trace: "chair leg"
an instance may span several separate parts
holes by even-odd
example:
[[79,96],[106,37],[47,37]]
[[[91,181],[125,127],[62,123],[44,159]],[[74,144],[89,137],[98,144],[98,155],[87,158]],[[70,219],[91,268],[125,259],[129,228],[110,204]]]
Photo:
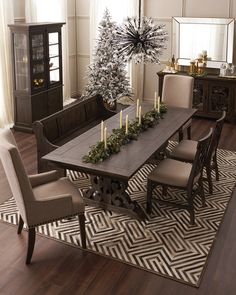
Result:
[[167,196],[168,186],[164,185],[162,187],[162,194],[163,196]]
[[183,136],[183,131],[181,128],[179,131],[179,141],[180,143],[183,139],[184,135]]
[[148,214],[150,214],[152,209],[152,190],[153,184],[152,186],[152,181],[148,180],[147,181],[147,201],[146,210]]
[[216,153],[213,158],[214,168],[215,169],[216,181],[219,181],[219,173],[217,159]]
[[188,208],[188,209],[190,216],[190,224],[193,225],[195,224],[195,216],[194,207],[193,200],[192,191],[190,190],[191,191],[187,191]]
[[28,248],[27,252],[26,263],[27,265],[31,263],[31,260],[34,249],[35,241],[35,228],[30,228],[28,232]]
[[79,217],[79,221],[81,236],[82,248],[86,249],[86,237],[85,222],[85,218],[84,214],[79,214],[78,217]]
[[19,216],[18,227],[17,234],[21,234],[23,227],[24,223],[22,218],[21,215]]
[[198,182],[198,183],[200,190],[200,195],[202,203],[202,207],[205,207],[206,206],[205,201],[205,197],[204,188],[203,184],[202,177],[201,177]]
[[211,165],[210,163],[206,165],[206,171],[208,184],[209,190],[209,194],[213,194],[213,186],[211,174]]
[[191,140],[191,126],[190,124],[187,128],[187,139],[190,140]]

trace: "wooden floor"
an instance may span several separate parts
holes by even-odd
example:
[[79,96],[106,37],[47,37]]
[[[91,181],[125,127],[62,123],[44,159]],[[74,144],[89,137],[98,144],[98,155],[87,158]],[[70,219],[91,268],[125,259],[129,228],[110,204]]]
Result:
[[[195,294],[212,295],[236,295],[236,192],[234,192],[216,242],[208,263],[200,288],[191,287],[138,269],[94,254],[82,251],[55,241],[37,236],[32,265],[28,266],[24,265],[26,250],[27,236],[25,231],[22,236],[17,236],[16,227],[0,222],[0,294],[31,295],[77,294],[114,295],[138,294],[173,295],[191,295]],[[15,136],[20,148],[28,174],[36,172],[36,153],[34,135],[15,132]],[[236,150],[236,126],[225,123],[220,143],[222,149]],[[197,139],[205,133],[213,122],[199,119],[193,121],[193,138]]]

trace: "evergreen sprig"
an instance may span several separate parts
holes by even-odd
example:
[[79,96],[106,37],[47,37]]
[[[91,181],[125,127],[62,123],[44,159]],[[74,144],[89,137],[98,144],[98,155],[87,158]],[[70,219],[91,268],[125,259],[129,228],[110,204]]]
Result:
[[92,146],[88,154],[83,157],[84,162],[96,164],[96,163],[101,162],[108,158],[113,154],[119,153],[121,146],[128,143],[132,140],[137,140],[140,133],[157,124],[158,124],[159,118],[163,118],[163,114],[167,112],[167,108],[163,103],[160,106],[160,114],[154,109],[142,115],[141,120],[141,124],[139,124],[137,118],[130,122],[128,128],[128,134],[125,133],[125,126],[122,126],[122,128],[113,129],[111,135],[107,139],[107,148],[105,149],[104,142],[99,141],[99,142]]

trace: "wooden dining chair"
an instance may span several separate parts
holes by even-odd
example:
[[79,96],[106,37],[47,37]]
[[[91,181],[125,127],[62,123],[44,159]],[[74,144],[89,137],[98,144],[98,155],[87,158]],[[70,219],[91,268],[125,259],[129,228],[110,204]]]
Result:
[[[206,180],[208,181],[209,193],[212,194],[213,192],[212,171],[215,170],[215,175],[217,182],[219,179],[219,170],[217,160],[217,150],[222,130],[226,115],[226,111],[223,111],[222,115],[215,123],[215,125],[213,131],[212,139],[210,145],[208,155],[206,159],[206,161],[204,165],[206,170]],[[197,143],[199,142],[192,140],[182,140],[172,151],[168,156],[173,159],[192,163],[194,160],[197,148]]]
[[[174,107],[192,108],[193,92],[194,82],[194,78],[189,76],[181,75],[166,74],[164,77],[163,83],[162,94],[162,102],[164,102],[167,106]],[[184,130],[187,129],[187,138],[191,140],[191,120],[189,120],[179,131],[179,140],[180,142],[183,138]]]
[[26,264],[30,264],[35,244],[35,227],[65,218],[66,218],[78,215],[79,219],[82,245],[83,248],[87,248],[86,247],[85,219],[84,215],[85,205],[81,195],[77,188],[72,184],[68,178],[60,178],[58,171],[52,171],[29,176],[28,177],[24,168],[18,148],[12,133],[10,130],[2,130],[0,133],[0,156],[11,190],[16,202],[19,213],[18,235],[20,234],[25,224],[28,229],[28,247],[26,259]]
[[209,133],[203,138],[198,141],[197,147],[197,151],[195,155],[195,158],[192,164],[190,163],[183,162],[168,158],[164,159],[148,176],[147,183],[147,213],[150,214],[152,209],[152,193],[154,188],[159,185],[162,186],[162,193],[165,197],[168,192],[168,187],[177,188],[186,191],[187,197],[186,199],[187,203],[185,204],[178,204],[171,201],[161,200],[158,201],[166,203],[169,205],[173,205],[181,209],[185,209],[189,212],[190,216],[190,224],[195,224],[194,201],[195,196],[199,194],[201,197],[203,207],[205,204],[205,199],[203,186],[202,179],[202,172],[204,163],[208,153],[209,145],[212,135],[212,128]]

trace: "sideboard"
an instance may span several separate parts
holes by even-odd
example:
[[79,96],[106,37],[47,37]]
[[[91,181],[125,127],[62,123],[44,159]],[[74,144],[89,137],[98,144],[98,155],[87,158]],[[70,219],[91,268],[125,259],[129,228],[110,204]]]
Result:
[[[203,76],[195,76],[194,79],[193,102],[193,107],[199,110],[194,116],[199,116],[209,118],[217,118],[222,114],[222,110],[226,110],[227,114],[226,119],[230,122],[236,122],[236,79],[234,78],[219,77],[218,75],[209,75]],[[159,80],[159,96],[161,97],[164,75],[168,74],[164,72],[159,72],[157,73]],[[173,75],[187,75],[187,72],[179,72]]]

